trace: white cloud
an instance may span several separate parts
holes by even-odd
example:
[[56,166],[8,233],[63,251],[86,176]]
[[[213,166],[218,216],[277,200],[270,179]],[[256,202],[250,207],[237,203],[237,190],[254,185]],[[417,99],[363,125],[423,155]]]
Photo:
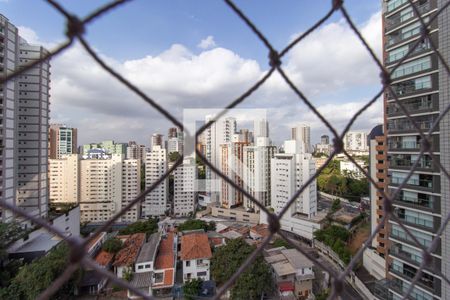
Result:
[[197,46],[198,47],[201,49],[209,49],[215,47],[216,45],[215,41],[213,36],[208,36],[200,42]]
[[[150,97],[181,119],[183,108],[216,108],[223,107],[239,96],[264,75],[266,71],[254,60],[241,57],[231,50],[216,46],[213,37],[209,36],[198,45],[203,50],[197,55],[183,45],[176,44],[159,54],[121,62],[100,54],[107,63],[141,89]],[[122,141],[135,140],[148,143],[148,137],[157,130],[165,134],[170,124],[160,114],[98,66],[79,45],[75,45],[52,60],[52,79],[51,114],[52,122],[64,122],[79,129],[80,143],[106,139],[114,139]],[[363,47],[345,24],[340,21],[322,27],[293,49],[284,60],[284,69],[303,92],[310,96],[330,100],[314,103],[338,130],[342,129],[358,108],[365,104],[369,95],[363,99],[349,97],[347,101],[336,101],[338,93],[349,93],[352,87],[364,87],[379,82],[378,71]],[[327,131],[323,124],[307,109],[279,76],[275,74],[268,82],[239,107],[268,108],[272,136],[277,143],[289,136],[288,127],[300,122],[307,122],[311,124],[313,135],[319,136]],[[377,13],[360,29],[373,47],[381,49],[381,17]],[[352,128],[368,130],[382,121],[382,108],[379,100]],[[26,28],[21,34],[32,42],[40,40],[38,36]]]

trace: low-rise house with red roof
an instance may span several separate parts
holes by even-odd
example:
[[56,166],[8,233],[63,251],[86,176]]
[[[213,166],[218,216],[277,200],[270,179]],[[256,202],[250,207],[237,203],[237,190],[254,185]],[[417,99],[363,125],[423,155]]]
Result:
[[183,271],[183,281],[184,283],[193,279],[201,279],[205,281],[210,279],[210,261],[212,254],[207,234],[205,233],[189,233],[181,236],[181,253],[180,257],[182,261]]
[[124,244],[122,249],[117,253],[113,264],[115,273],[116,273],[117,277],[122,278],[124,277],[124,273],[131,273],[134,271],[135,263],[138,257],[141,248],[145,241],[145,237],[146,237],[145,233],[137,233],[129,236],[126,240]]
[[152,291],[155,296],[161,295],[165,295],[170,294],[174,285],[175,281],[176,270],[177,244],[177,235],[173,232],[169,232],[162,237],[160,242],[158,251],[155,262],[153,275],[152,286]]
[[312,283],[315,276],[313,270],[313,263],[305,256],[300,252],[295,249],[286,249],[285,246],[264,251],[264,260],[270,265],[274,279],[276,283],[281,299],[288,299],[294,297],[295,299],[304,300],[314,299],[314,295],[312,293]]

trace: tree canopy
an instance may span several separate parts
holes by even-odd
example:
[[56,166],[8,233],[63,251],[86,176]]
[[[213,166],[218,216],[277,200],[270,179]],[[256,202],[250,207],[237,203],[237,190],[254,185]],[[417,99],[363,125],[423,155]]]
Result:
[[351,253],[347,246],[347,243],[350,237],[350,234],[348,230],[342,227],[334,225],[332,225],[323,229],[315,231],[314,234],[315,239],[322,242],[331,248],[339,257],[344,263],[348,264],[351,258]]
[[[12,280],[10,285],[6,288],[0,290],[0,299],[21,300],[23,299],[30,300],[36,299],[38,295],[42,293],[48,286],[64,272],[67,264],[68,255],[70,252],[69,248],[66,244],[62,244],[51,251],[49,254],[38,259],[29,264],[23,266]],[[65,299],[74,294],[74,289],[80,273],[77,271],[68,282],[61,286],[61,287],[53,297],[53,299]]]
[[195,299],[197,298],[195,297],[199,294],[203,280],[199,279],[195,278],[197,279],[193,279],[185,283],[182,288],[183,290],[184,299],[190,300]]
[[[231,299],[260,299],[262,294],[271,292],[274,286],[272,276],[269,267],[260,254],[253,263],[239,276],[231,290]],[[247,244],[242,238],[229,241],[226,245],[219,248],[214,252],[211,263],[211,273],[214,280],[220,285],[224,284],[237,270],[243,264],[246,259],[256,248]]]
[[148,235],[147,236],[157,231],[158,227],[157,220],[152,218],[145,221],[138,221],[127,226],[119,231],[119,234],[126,235],[137,233],[145,233]]
[[123,247],[123,244],[121,240],[117,238],[109,238],[104,242],[102,246],[102,250],[103,250],[110,253],[115,254]]
[[185,222],[177,226],[179,231],[195,230],[202,229],[205,231],[214,231],[216,228],[215,222],[211,221],[209,223],[202,220],[194,219],[190,219]]

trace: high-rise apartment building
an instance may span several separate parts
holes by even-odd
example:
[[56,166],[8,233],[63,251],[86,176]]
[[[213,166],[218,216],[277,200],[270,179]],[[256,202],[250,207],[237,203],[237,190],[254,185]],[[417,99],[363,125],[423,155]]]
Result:
[[127,146],[126,153],[126,158],[129,159],[137,159],[141,160],[141,163],[145,163],[146,152],[146,148],[145,145],[140,145],[138,144],[134,141],[129,141]]
[[[271,161],[271,206],[277,215],[287,204],[296,191],[300,189],[309,178],[316,172],[315,163],[310,153],[305,153],[303,147],[303,143],[295,140],[289,140],[284,143],[284,153],[275,154]],[[312,239],[314,230],[320,228],[320,225],[314,222],[314,218],[317,212],[317,194],[316,181],[314,180],[296,199],[289,209],[280,221],[281,229],[291,232],[304,237],[308,239]]]
[[[232,137],[236,132],[237,123],[235,117],[226,117],[220,119],[215,122],[205,131],[206,141],[206,157],[216,168],[220,169],[222,164],[221,159],[222,150],[221,149],[221,145],[232,141]],[[212,203],[219,203],[220,199],[220,193],[222,189],[222,183],[219,177],[208,167],[206,167],[206,189]],[[206,122],[208,122],[215,116],[206,116]]]
[[265,119],[257,119],[255,120],[254,121],[254,136],[255,140],[259,137],[269,137],[269,126],[268,121]]
[[[388,159],[389,193],[393,193],[408,175],[414,163],[418,161],[418,166],[394,202],[394,212],[422,246],[428,247],[436,237],[436,233],[441,224],[442,218],[450,212],[449,200],[450,192],[448,180],[432,162],[434,158],[447,168],[450,164],[449,149],[450,128],[448,115],[443,118],[432,134],[431,148],[434,153],[433,157],[427,154],[419,159],[419,153],[423,142],[420,135],[395,100],[389,90],[384,96]],[[428,132],[436,118],[450,102],[449,87],[449,77],[437,56],[432,50],[430,39],[422,37],[421,23],[415,11],[408,1],[402,0],[383,1],[383,13],[384,53],[385,67],[389,70],[411,50],[412,52],[391,75],[391,86],[399,100],[424,132]],[[389,247],[387,253],[387,268],[390,281],[389,294],[390,299],[401,299],[410,286],[412,280],[422,262],[422,251],[408,234],[391,218],[389,224]],[[435,250],[410,295],[410,299],[450,299],[450,287],[442,277],[450,275],[450,230],[446,229],[442,235]],[[450,31],[449,10],[446,9],[433,21],[428,29],[431,39],[438,48],[444,58],[448,60],[450,52],[450,41],[447,35]],[[425,22],[430,21],[433,16],[447,1],[436,0],[413,1]]]
[[[49,103],[50,65],[48,59],[21,74],[16,79],[18,87],[18,110],[16,115],[17,133],[17,148],[14,150],[18,152],[17,176],[18,174],[16,204],[33,215],[42,217],[47,215],[48,205],[48,188],[47,184],[48,162],[48,141],[49,111]],[[42,58],[48,54],[48,51],[41,46],[29,45],[25,40],[21,39],[20,43],[18,56],[19,60],[19,66],[24,66]]]
[[368,152],[367,138],[367,134],[365,132],[357,131],[350,131],[345,134],[343,142],[344,142],[344,149],[347,151]]
[[76,154],[63,155],[60,159],[49,159],[49,169],[48,173],[49,183],[49,199],[50,203],[79,203],[79,156]]
[[[141,159],[125,159],[122,163],[122,193],[121,210],[127,205],[139,195],[141,191]],[[140,203],[138,203],[129,209],[125,213],[120,220],[128,223],[135,222],[140,216],[140,211],[141,207]]]
[[70,128],[65,125],[57,124],[51,124],[49,128],[48,138],[49,140],[49,159],[60,159],[64,155],[69,155],[77,153],[77,128]]
[[[247,191],[265,207],[270,206],[271,202],[271,184],[270,180],[271,172],[271,160],[276,152],[277,151],[276,146],[272,146],[268,137],[255,137],[256,141],[255,145],[244,147],[243,160],[243,170],[244,186]],[[248,209],[252,209],[257,212],[261,209],[246,197],[244,199],[244,207]]]
[[322,145],[326,145],[330,144],[330,140],[328,135],[322,135],[321,138],[321,143]]
[[[229,178],[236,184],[244,190],[244,167],[243,163],[244,157],[244,147],[249,145],[245,134],[234,134],[231,141],[221,145],[221,163],[220,168],[221,172]],[[221,186],[220,203],[223,208],[232,208],[243,204],[244,197],[242,192],[231,185],[222,179],[221,182]]]
[[197,177],[197,169],[194,158],[189,157],[189,158],[184,159],[183,164],[177,167],[174,172],[174,204],[173,202],[174,210],[174,215],[178,217],[185,216],[193,215],[195,208],[195,203],[197,194],[195,185]]
[[159,146],[163,148],[164,148],[164,142],[163,135],[161,134],[156,133],[152,135],[151,140],[151,147],[153,148],[155,146]]
[[[140,190],[140,165],[139,160],[124,160],[123,155],[114,154],[108,156],[104,155],[99,158],[82,159],[80,162],[80,200],[81,222],[104,222],[108,220],[139,194]],[[139,205],[136,205],[120,218],[120,222],[134,222],[139,217],[138,212]]]
[[179,129],[175,127],[173,128],[169,128],[168,135],[167,143],[167,147],[166,147],[169,154],[174,152],[183,153],[183,133],[178,130]]
[[[386,138],[384,134],[383,125],[376,125],[371,131],[368,136],[369,146],[369,176],[375,181],[376,185],[369,183],[370,188],[369,192],[370,200],[370,216],[371,232],[374,232],[384,215],[384,202],[382,194],[377,189],[385,190],[387,182],[387,151]],[[388,240],[387,235],[388,231],[387,226],[383,225],[371,242],[371,244],[364,252],[363,259],[363,263],[366,269],[378,280],[386,278],[386,261],[388,245]]]
[[299,125],[291,129],[291,140],[295,140],[301,143],[303,146],[305,152],[309,153],[313,150],[311,149],[310,132],[310,126],[306,124],[299,124]]
[[127,152],[127,144],[125,143],[116,143],[115,141],[111,140],[107,140],[99,143],[94,143],[82,145],[82,153],[81,153],[84,157],[90,151],[88,150],[97,149],[104,149],[108,155],[112,155],[113,154],[126,156]]
[[[0,132],[1,159],[0,164],[0,197],[6,202],[12,205],[16,203],[17,175],[17,163],[18,159],[17,144],[17,138],[18,88],[18,82],[15,80],[11,80],[0,85],[1,113],[0,124],[2,128]],[[1,63],[0,72],[1,76],[14,72],[19,65],[18,57],[19,47],[19,39],[18,30],[7,18],[0,14],[0,59]],[[13,221],[14,217],[11,211],[2,209],[1,220],[5,222]]]
[[[147,189],[162,177],[168,169],[168,157],[167,150],[160,145],[156,145],[152,147],[152,151],[146,154],[145,173],[145,188]],[[142,217],[151,217],[164,215],[169,208],[167,204],[168,196],[168,179],[166,179],[156,187],[153,191],[146,195],[144,202],[142,205]]]

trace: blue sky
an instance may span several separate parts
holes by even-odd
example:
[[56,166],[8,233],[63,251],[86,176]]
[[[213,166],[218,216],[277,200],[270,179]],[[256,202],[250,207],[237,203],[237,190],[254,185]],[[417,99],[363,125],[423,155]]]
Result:
[[[87,29],[87,38],[97,50],[131,78],[135,78],[146,92],[179,109],[205,106],[201,99],[220,98],[231,89],[230,97],[236,97],[267,69],[267,49],[223,1],[209,0],[187,0],[159,1],[136,0],[126,4],[95,21]],[[168,124],[151,112],[148,119],[131,107],[129,113],[134,122],[127,122],[124,108],[111,102],[116,95],[125,92],[115,83],[107,82],[107,77],[98,77],[99,86],[76,80],[82,77],[81,72],[89,68],[90,59],[85,60],[79,46],[53,60],[52,81],[54,85],[52,119],[80,128],[80,140],[85,143],[95,139],[133,139],[143,142],[155,131],[159,130],[165,133]],[[364,103],[379,89],[378,79],[367,55],[353,52],[355,47],[349,46],[347,58],[345,44],[334,47],[335,42],[340,43],[339,37],[332,34],[348,34],[340,13],[336,13],[319,32],[302,46],[296,47],[291,55],[283,61],[299,84],[303,83],[316,105],[322,105],[324,112],[333,110],[333,105],[353,107],[352,103]],[[277,49],[281,49],[293,37],[304,31],[328,11],[331,1],[327,0],[309,1],[247,1],[235,2],[256,24]],[[33,42],[52,44],[64,40],[64,19],[44,1],[30,0],[0,0],[0,12],[6,16],[29,37],[31,29]],[[271,131],[287,138],[286,128],[296,122],[306,121],[315,124],[314,118],[302,115],[306,108],[299,106],[299,118],[289,109],[299,101],[288,91],[278,86],[276,78],[265,90],[255,96],[255,100],[247,102],[243,107],[261,106],[271,108],[281,103],[286,105],[285,117],[291,115],[291,119],[284,117],[280,110],[271,114],[287,121]],[[226,92],[216,87],[196,87],[194,91],[181,91],[177,93],[162,87],[188,80],[181,78],[175,81],[178,61],[191,64],[200,74],[197,80],[210,80],[208,74],[217,70],[226,72],[252,69],[248,78],[243,75],[240,81],[221,80],[218,73],[215,85],[227,88]],[[366,1],[348,0],[345,5],[356,23],[370,35],[369,40],[378,38],[376,14],[380,9],[381,1]],[[82,17],[107,1],[77,0],[58,1],[68,10]],[[155,85],[161,79],[151,73],[146,81],[146,74],[129,62],[168,68],[167,64],[160,65],[161,58],[172,67],[175,73],[163,72],[168,84]],[[342,72],[329,70],[313,52],[318,48],[330,59],[341,65]],[[115,117],[118,122],[118,129],[110,126],[95,133],[86,133],[95,121],[103,122]],[[230,62],[222,69],[201,63],[209,55],[220,59],[223,54]],[[110,107],[110,113],[94,109],[89,103],[103,101]],[[81,59],[87,62],[83,69],[68,71],[68,65]],[[360,129],[368,130],[375,122],[375,110],[370,117],[372,121],[355,125]],[[117,99],[127,98],[131,106],[136,105],[134,95],[125,94]],[[117,93],[102,97],[110,92],[109,85],[117,85]],[[317,135],[324,132],[324,127],[312,126]],[[351,68],[357,68],[358,76],[348,75]],[[140,125],[139,120],[151,120],[149,125]],[[200,41],[211,41],[204,47],[199,47]],[[128,132],[121,124],[131,124]],[[210,104],[219,108],[224,102]],[[355,55],[358,65],[350,58]],[[80,71],[79,78],[74,75],[75,71]],[[70,95],[63,90],[73,89]],[[322,72],[329,73],[321,77]]]

